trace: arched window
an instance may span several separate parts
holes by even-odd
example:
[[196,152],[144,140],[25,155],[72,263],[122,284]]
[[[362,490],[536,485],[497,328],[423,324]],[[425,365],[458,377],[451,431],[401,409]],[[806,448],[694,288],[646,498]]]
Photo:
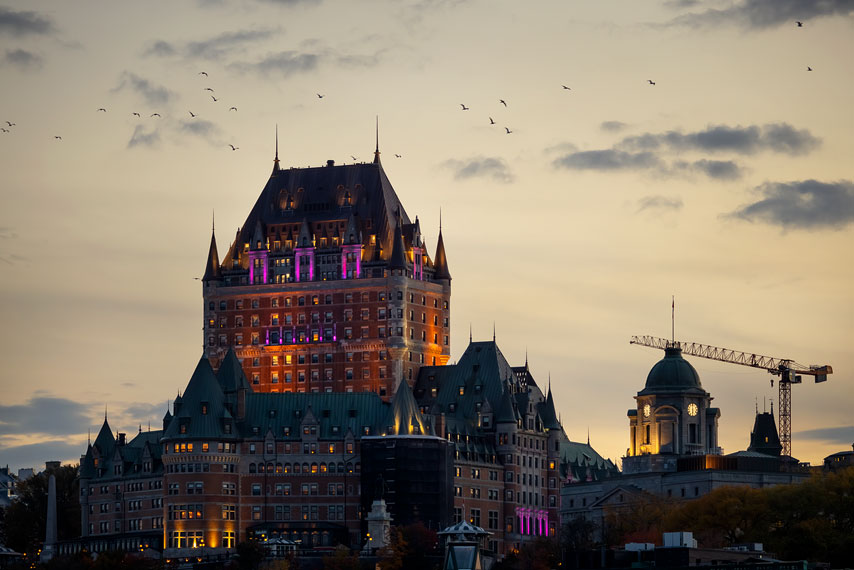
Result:
[[249,473],[252,474],[256,473],[256,464],[254,463],[250,463],[249,466]]
[[320,466],[320,472],[323,473],[327,473],[327,464],[325,463],[321,463]]
[[300,464],[298,463],[294,463],[293,468],[293,472],[296,473],[300,473]]
[[311,473],[314,474],[318,473],[318,464],[316,463],[312,463],[311,466]]
[[267,473],[273,473],[274,471],[274,465],[272,462],[268,462],[270,463],[267,463]]
[[310,472],[310,468],[308,463],[303,463],[302,465],[302,469],[303,473],[308,473]]
[[282,474],[283,472],[283,467],[282,463],[276,463],[276,473],[278,474]]
[[332,474],[336,473],[336,465],[333,461],[332,463],[329,463],[328,468],[330,474]]
[[291,473],[291,464],[289,463],[285,463],[284,466],[284,473],[287,474]]

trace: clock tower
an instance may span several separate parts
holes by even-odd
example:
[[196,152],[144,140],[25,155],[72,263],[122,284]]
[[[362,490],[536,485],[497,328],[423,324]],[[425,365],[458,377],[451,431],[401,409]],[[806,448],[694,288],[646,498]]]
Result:
[[[676,343],[665,349],[665,355],[649,372],[644,389],[635,396],[637,407],[628,411],[630,427],[630,444],[623,462],[624,472],[634,472],[650,470],[657,462],[663,466],[674,463],[677,456],[719,454],[717,428],[720,411],[710,406],[712,398],[702,387],[698,373],[690,363],[683,358],[680,346]],[[646,456],[659,456],[656,460]]]

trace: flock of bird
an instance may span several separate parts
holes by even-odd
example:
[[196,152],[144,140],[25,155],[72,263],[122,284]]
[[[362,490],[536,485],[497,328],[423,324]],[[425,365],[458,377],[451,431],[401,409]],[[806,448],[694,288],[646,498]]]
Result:
[[[16,123],[7,120],[4,127],[0,127],[0,133],[7,134],[12,132],[12,127],[16,127]],[[216,97],[213,87],[206,87],[202,90],[209,92],[213,104],[219,102],[220,98]],[[158,112],[154,112],[149,115],[149,118],[161,119],[162,115]],[[191,110],[187,110],[191,119],[199,118],[199,114],[195,113]],[[468,111],[472,108],[463,103],[459,103],[462,111]],[[107,108],[103,107],[96,108],[96,113],[107,113]],[[134,111],[130,114],[138,119],[142,119],[141,113]],[[488,116],[489,124],[493,126],[497,124],[492,116]],[[504,126],[505,134],[512,134],[514,131],[507,126]],[[197,74],[208,79],[209,75],[206,71],[201,71]],[[233,151],[239,150],[239,147],[228,143],[228,147]],[[803,21],[795,21],[796,27],[800,28],[804,27]],[[655,86],[656,82],[652,79],[647,79],[648,86]],[[316,96],[320,101],[327,95],[317,92]],[[509,107],[503,98],[497,101],[506,108]],[[238,112],[237,106],[230,106],[228,111]],[[571,91],[571,87],[564,84],[561,86],[563,90]],[[54,139],[58,141],[62,141],[62,136],[58,135],[54,135]],[[812,73],[813,69],[811,66],[807,66],[805,70]],[[394,153],[395,158],[402,158],[402,155]],[[354,161],[358,160],[357,157],[351,157]]]

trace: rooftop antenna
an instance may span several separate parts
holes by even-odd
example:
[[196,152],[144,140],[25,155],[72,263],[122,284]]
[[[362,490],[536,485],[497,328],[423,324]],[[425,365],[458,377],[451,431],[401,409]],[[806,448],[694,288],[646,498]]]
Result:
[[380,159],[379,158],[380,154],[379,147],[378,122],[378,114],[376,117],[376,146],[374,159],[374,163],[378,164]]
[[472,341],[472,325],[470,322],[470,344]]
[[279,164],[278,149],[278,126],[276,123],[275,132],[275,154],[273,171],[276,172],[280,170]]
[[495,320],[493,323],[493,343],[497,342],[496,341],[496,331]]
[[672,343],[675,347],[675,295],[673,295],[672,298],[672,313],[671,317],[672,323]]

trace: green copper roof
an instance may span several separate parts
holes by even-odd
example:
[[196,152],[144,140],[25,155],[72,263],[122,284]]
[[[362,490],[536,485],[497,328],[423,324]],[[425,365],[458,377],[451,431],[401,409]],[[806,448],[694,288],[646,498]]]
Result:
[[666,392],[670,393],[677,392],[698,392],[705,393],[701,385],[699,375],[691,364],[682,357],[681,347],[667,347],[665,351],[665,357],[653,366],[648,375],[645,387],[638,395],[643,395]]

